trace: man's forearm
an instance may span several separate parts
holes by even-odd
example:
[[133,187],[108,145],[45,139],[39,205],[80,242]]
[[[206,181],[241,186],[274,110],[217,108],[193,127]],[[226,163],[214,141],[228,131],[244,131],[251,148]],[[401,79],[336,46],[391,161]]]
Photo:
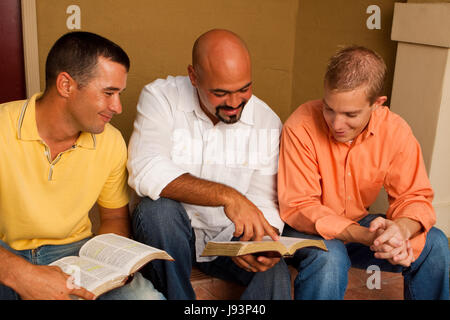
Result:
[[0,248],[0,261],[2,261],[0,264],[0,283],[9,287],[13,287],[16,282],[16,272],[22,272],[25,270],[25,266],[28,266],[29,264],[26,260],[16,255],[1,247]]
[[239,194],[235,189],[222,184],[198,178],[188,174],[183,174],[168,184],[162,191],[160,195],[162,197],[169,198],[177,201],[196,205],[209,206],[224,206],[232,200],[235,196]]
[[368,228],[356,224],[352,224],[347,227],[343,232],[336,236],[336,238],[345,242],[353,242],[360,243],[364,245],[368,246],[372,245],[374,240],[376,236],[376,232],[370,232]]
[[409,218],[403,217],[405,218],[401,218],[394,220],[397,224],[402,232],[406,240],[408,240],[416,236],[419,232],[423,231],[422,225],[418,222]]
[[101,221],[99,229],[97,233],[99,234],[110,233],[114,233],[126,237],[130,237],[130,223],[128,205],[120,208],[110,209],[99,206],[100,219]]

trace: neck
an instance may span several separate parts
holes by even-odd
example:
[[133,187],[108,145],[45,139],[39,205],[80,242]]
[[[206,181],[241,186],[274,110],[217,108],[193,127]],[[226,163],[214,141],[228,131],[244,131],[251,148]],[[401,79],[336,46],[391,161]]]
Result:
[[219,122],[219,120],[215,115],[211,114],[203,104],[198,93],[197,91],[197,93],[198,101],[201,109],[208,117],[212,122],[214,126],[215,125]]
[[70,121],[65,112],[65,102],[64,98],[58,97],[51,93],[45,93],[40,99],[36,101],[36,122],[38,131],[41,138],[48,144],[57,143],[74,143],[78,137],[80,133]]

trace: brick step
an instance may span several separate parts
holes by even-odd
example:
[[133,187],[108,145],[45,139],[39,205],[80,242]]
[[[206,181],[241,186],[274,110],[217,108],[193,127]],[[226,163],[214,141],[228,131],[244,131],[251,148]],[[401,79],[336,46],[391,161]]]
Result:
[[[403,300],[403,279],[402,274],[386,272],[381,272],[381,282],[380,289],[368,289],[366,283],[371,274],[366,273],[366,271],[354,268],[349,269],[349,280],[344,300]],[[198,269],[194,267],[191,276],[191,281],[198,300],[238,300],[245,289],[243,286],[206,275]],[[294,268],[290,266],[291,278],[293,282],[297,273]]]

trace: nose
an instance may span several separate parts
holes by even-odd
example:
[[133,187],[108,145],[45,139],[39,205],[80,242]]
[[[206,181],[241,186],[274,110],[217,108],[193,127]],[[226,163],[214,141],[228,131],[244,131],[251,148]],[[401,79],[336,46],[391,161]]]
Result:
[[121,114],[122,112],[122,106],[119,95],[117,95],[112,104],[111,104],[109,109],[116,114]]
[[343,117],[339,115],[337,115],[332,119],[331,124],[334,131],[342,131],[344,128],[344,122],[345,124]]
[[230,94],[229,94],[228,98],[226,102],[227,105],[233,107],[233,108],[237,108],[242,102],[242,99],[240,99],[239,93],[235,92]]

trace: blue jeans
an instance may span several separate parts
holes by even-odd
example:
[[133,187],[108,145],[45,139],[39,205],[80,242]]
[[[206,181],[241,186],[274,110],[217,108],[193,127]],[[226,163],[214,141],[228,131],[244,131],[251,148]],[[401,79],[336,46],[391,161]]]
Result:
[[[448,240],[441,230],[433,227],[428,233],[425,246],[419,258],[408,267],[390,264],[387,260],[375,258],[369,247],[356,243],[345,244],[339,240],[324,240],[328,249],[328,253],[316,248],[305,248],[298,251],[289,263],[293,264],[299,272],[294,282],[294,298],[300,300],[325,299],[343,299],[346,290],[348,278],[348,271],[351,266],[365,270],[368,266],[375,265],[382,271],[402,273],[404,278],[404,299],[422,299],[426,300],[437,299],[449,300],[449,257]],[[322,237],[299,232],[286,225],[283,234],[284,236],[299,237],[305,237],[313,239],[323,239]],[[362,226],[368,227],[371,221],[380,215],[370,214],[358,222]]]
[[278,299],[291,299],[290,290],[290,276],[288,268],[283,258],[272,268],[264,272],[251,273],[240,268],[228,257],[219,257],[210,262],[196,263],[195,234],[185,209],[179,202],[165,198],[161,198],[155,201],[144,197],[133,213],[132,222],[133,233],[136,240],[167,251],[176,261],[155,260],[144,268],[143,274],[152,280],[156,288],[164,294],[169,299],[195,299],[195,294],[190,281],[192,266],[196,265],[202,271],[212,276],[227,280],[236,282],[247,287],[240,299],[257,299],[261,300]]
[[[81,247],[89,238],[80,241],[65,245],[45,245],[33,250],[15,250],[0,240],[0,246],[13,253],[36,265],[47,265],[61,258],[68,256],[77,256]],[[162,300],[166,299],[163,295],[155,289],[152,283],[143,277],[140,273],[136,273],[131,282],[126,285],[110,291],[98,297],[98,300]],[[21,298],[19,296],[15,291],[8,287],[0,284],[0,300],[17,300]]]

